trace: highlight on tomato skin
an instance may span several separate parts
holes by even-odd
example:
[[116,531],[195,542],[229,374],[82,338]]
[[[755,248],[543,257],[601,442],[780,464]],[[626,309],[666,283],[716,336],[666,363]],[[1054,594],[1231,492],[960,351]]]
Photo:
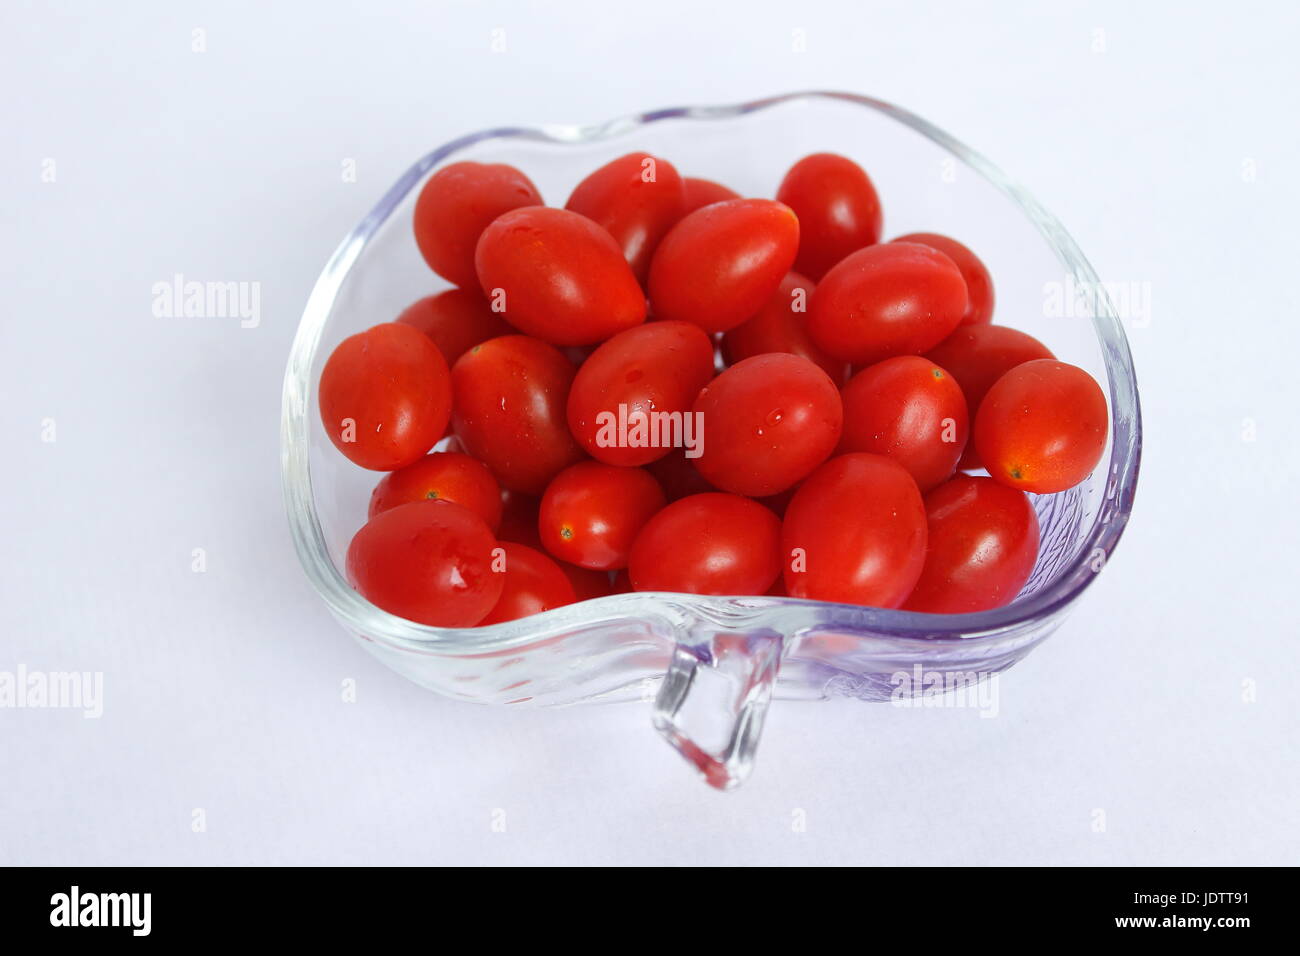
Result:
[[368,511],[369,518],[400,505],[425,499],[449,501],[468,508],[484,520],[488,527],[495,532],[501,521],[503,506],[501,489],[485,464],[469,455],[453,451],[433,452],[417,461],[385,476],[373,490]]
[[883,224],[881,203],[871,179],[859,165],[846,157],[831,153],[817,153],[799,160],[786,174],[777,191],[776,199],[793,209],[801,224],[800,244],[794,269],[818,282],[829,270],[851,253],[879,242]]
[[[926,353],[926,357],[949,372],[958,382],[965,397],[969,416],[972,424],[984,397],[995,382],[1010,369],[1027,361],[1056,358],[1043,343],[1028,334],[1005,325],[961,325],[941,343]],[[963,470],[974,470],[982,467],[973,439],[968,442],[957,467]]]
[[668,161],[643,152],[634,152],[611,161],[584,178],[573,191],[565,205],[566,209],[584,215],[606,230],[619,245],[634,275],[643,285],[646,280],[652,255],[665,234],[687,212],[684,183],[675,167]]
[[753,316],[770,298],[792,266],[799,246],[800,225],[793,211],[781,203],[764,199],[735,199],[708,205],[683,217],[661,241],[651,264],[647,288],[652,310],[657,318],[690,321],[709,333],[726,332]]
[[873,452],[895,459],[907,469],[923,494],[953,475],[969,437],[969,421],[965,399],[958,383],[945,369],[919,356],[899,356],[874,364],[857,373],[843,389],[844,427],[839,448],[840,452]]
[[703,426],[702,454],[695,460],[695,467],[709,483],[725,491],[756,497],[775,495],[793,486],[829,457],[840,441],[843,419],[842,399],[836,385],[822,369],[803,357],[786,353],[770,353],[743,360],[722,373],[700,392],[691,410]]
[[957,475],[925,495],[928,531],[925,564],[917,584],[902,607],[907,610],[929,613],[970,613],[1003,607],[1014,600],[1031,576],[1039,551],[1039,524],[1032,504],[1024,492],[1004,486],[988,477]]
[[546,551],[558,559],[589,569],[611,571],[626,568],[634,541],[645,524],[667,504],[666,499],[656,480],[645,470],[585,461],[573,465],[558,474],[549,484],[542,498],[539,514],[540,536]]
[[333,350],[322,371],[317,395],[322,424],[335,447],[352,462],[370,470],[391,471],[418,461],[444,435],[452,409],[452,392],[448,367],[438,348],[422,333],[404,324],[384,323],[345,339]]
[[968,307],[959,322],[959,326],[988,324],[992,321],[995,299],[992,276],[987,268],[971,249],[955,239],[941,234],[918,232],[895,237],[891,242],[911,242],[929,246],[948,256],[958,267],[966,283],[969,301]]
[[497,543],[486,523],[469,509],[448,501],[424,500],[400,505],[374,516],[353,537],[346,555],[347,580],[366,598],[381,609],[421,624],[442,627],[472,627],[479,624],[501,597],[504,576],[493,571],[492,564]]
[[[656,423],[664,420],[663,416],[686,416],[698,393],[714,376],[714,343],[699,327],[687,322],[665,320],[652,322],[617,334],[600,345],[580,366],[568,396],[565,415],[571,432],[588,454],[605,464],[625,466],[646,465],[672,452],[673,445],[665,444]],[[632,430],[638,419],[646,425],[643,436]],[[618,430],[626,422],[626,436]]]
[[812,295],[807,325],[813,341],[829,355],[860,366],[899,355],[921,354],[935,347],[956,329],[968,307],[966,284],[956,264],[942,252],[918,243],[898,242],[869,246],[847,256],[825,274]]
[[1110,424],[1106,398],[1099,385],[1085,370],[1059,361],[1042,358],[1016,366],[998,379],[982,401],[975,421],[974,438],[980,458],[992,478],[1014,489],[1041,494],[1065,491],[1084,481],[1098,464],[1105,449]]
[[744,496],[715,492],[684,497],[660,510],[642,529],[633,547],[628,567],[629,582],[636,591],[674,591],[711,595],[764,594],[781,573],[781,522],[768,508]]
[[561,470],[584,456],[566,425],[565,410],[576,368],[555,347],[529,336],[513,335],[490,340],[467,351],[452,369],[453,427],[466,452],[484,462],[504,489],[529,495],[540,495],[552,478]]
[[587,217],[568,210],[537,206],[515,209],[493,220],[481,233],[474,256],[479,287],[501,316],[517,330],[556,346],[587,346],[644,322],[647,312],[645,295],[624,256],[623,250],[609,233]]
[[415,205],[413,225],[416,242],[422,256],[433,271],[457,286],[467,289],[477,289],[477,274],[474,261],[476,246],[481,234],[492,221],[512,209],[543,204],[542,197],[532,182],[519,170],[505,164],[485,164],[471,161],[450,164],[434,173],[422,188]]
[[787,593],[792,597],[895,609],[906,600],[921,575],[926,554],[927,524],[924,503],[914,480],[900,464],[881,455],[859,452],[837,456],[816,469],[800,486],[787,507],[782,530],[784,577]]

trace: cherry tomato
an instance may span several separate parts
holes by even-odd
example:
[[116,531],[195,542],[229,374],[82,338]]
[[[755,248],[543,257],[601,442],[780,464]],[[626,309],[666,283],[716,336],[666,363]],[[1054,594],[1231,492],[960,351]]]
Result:
[[569,581],[575,592],[575,601],[579,602],[605,596],[614,593],[609,573],[580,567],[563,561],[556,561]]
[[557,563],[545,554],[524,545],[509,542],[499,545],[504,554],[504,570],[496,573],[504,581],[499,600],[480,622],[480,626],[487,626],[528,616],[573,603],[576,599],[572,584]]
[[554,475],[583,456],[569,431],[563,416],[575,368],[556,348],[531,337],[515,335],[495,338],[470,349],[456,362],[451,374],[454,397],[453,426],[467,453],[483,461],[505,489],[538,496]]
[[633,542],[645,523],[666,504],[665,496],[653,477],[640,468],[623,468],[596,462],[580,462],[566,469],[553,479],[542,498],[539,520],[540,537],[547,551],[555,557],[582,567],[600,570],[616,570],[626,566]]
[[322,370],[319,386],[319,405],[323,425],[333,444],[350,460],[367,469],[389,471],[409,465],[422,457],[445,433],[453,399],[447,365],[439,351],[425,335],[404,324],[386,323],[343,340],[333,352]]
[[746,359],[722,373],[700,393],[692,409],[703,426],[703,452],[694,465],[709,482],[725,491],[758,497],[780,493],[810,473],[830,455],[841,438],[842,404],[838,389],[824,371],[803,357],[775,352]]
[[917,356],[900,356],[875,364],[857,373],[843,389],[844,423],[840,452],[869,452],[887,456],[904,465],[923,493],[951,477],[970,433],[966,403],[957,381],[937,364]]
[[[961,326],[946,339],[927,353],[927,357],[950,373],[962,388],[971,421],[975,419],[979,406],[988,390],[1004,374],[1017,365],[1037,359],[1055,357],[1048,348],[1032,336],[1009,327],[994,325]],[[974,470],[982,467],[973,441],[968,441],[958,465],[960,469]]]
[[815,285],[797,272],[789,272],[782,281],[777,291],[752,318],[724,334],[721,345],[722,355],[729,365],[757,355],[778,352],[799,355],[813,362],[823,369],[837,385],[843,383],[848,373],[847,363],[832,358],[815,345],[806,328],[807,304]]
[[719,595],[758,595],[766,592],[780,573],[780,520],[766,507],[742,496],[719,493],[706,493],[684,498],[665,507],[644,526],[633,547],[628,569],[632,586],[638,591],[667,591]]
[[684,188],[684,199],[683,216],[705,206],[718,202],[741,198],[739,194],[724,185],[708,180],[686,176],[683,180]]
[[704,478],[695,467],[692,459],[685,456],[685,449],[674,449],[664,456],[645,466],[647,471],[657,480],[665,494],[668,501],[675,501],[688,496],[718,490]]
[[586,217],[567,210],[531,206],[507,212],[492,222],[481,234],[475,258],[481,288],[501,314],[514,328],[555,345],[577,346],[595,343],[645,321],[646,299],[617,242],[602,227]]
[[978,325],[991,323],[995,298],[991,275],[981,260],[965,245],[947,236],[931,233],[912,233],[895,238],[892,242],[911,242],[928,246],[948,256],[958,267],[966,283],[969,303],[959,325]]
[[503,489],[501,497],[502,505],[502,517],[496,533],[499,541],[508,541],[529,546],[539,550],[543,548],[539,532],[539,518],[540,498]]
[[416,242],[425,260],[434,271],[457,286],[476,290],[475,248],[481,233],[497,217],[515,208],[542,205],[542,198],[534,185],[522,172],[508,165],[459,162],[445,167],[432,175],[420,192],[414,212],[414,227]]
[[567,401],[567,420],[572,433],[590,455],[607,464],[629,466],[646,464],[661,457],[695,435],[685,431],[694,424],[686,419],[694,400],[714,374],[714,348],[712,340],[694,324],[676,321],[656,321],[618,334],[599,347],[579,369]]
[[869,246],[848,256],[826,274],[812,295],[807,325],[814,342],[831,356],[856,364],[871,364],[896,355],[922,353],[938,344],[954,330],[968,308],[968,298],[961,272],[951,259],[931,247],[915,243],[898,242]]
[[682,218],[661,242],[652,261],[647,289],[656,318],[691,321],[707,332],[728,331],[752,316],[773,296],[793,262],[799,243],[799,223],[792,211],[781,203],[760,199],[736,199],[708,205]]
[[378,483],[372,494],[369,507],[369,518],[405,503],[428,499],[451,501],[474,511],[494,532],[500,523],[502,512],[501,489],[485,464],[465,454],[453,452],[436,452],[389,474]]
[[1029,578],[1038,554],[1039,528],[1033,507],[1025,493],[999,484],[990,478],[958,475],[928,493],[925,498],[928,526],[928,542],[924,567],[918,582],[902,608],[927,613],[969,613],[1001,607],[1013,601]]
[[622,249],[624,256],[638,280],[644,284],[652,255],[660,240],[685,212],[685,193],[682,178],[669,162],[644,153],[631,153],[607,164],[586,177],[574,190],[565,206],[569,210],[587,217],[608,231]]
[[1108,433],[1108,414],[1105,396],[1095,380],[1080,368],[1049,359],[1039,359],[1016,366],[1001,377],[986,394],[977,412],[973,434],[977,451],[991,477],[1010,487],[1039,494],[1063,491],[1082,482],[1101,460]]
[[892,459],[868,453],[849,453],[827,461],[802,483],[786,510],[782,536],[785,584],[789,596],[887,608],[896,608],[909,596],[924,566],[927,533],[925,508],[917,486],[906,470]]
[[378,607],[417,623],[442,627],[473,627],[494,607],[503,590],[503,576],[492,571],[491,564],[497,543],[487,525],[469,509],[448,501],[424,500],[403,504],[374,516],[353,538],[346,557],[347,577],[356,589]]
[[513,331],[500,316],[493,312],[476,288],[468,289],[453,288],[436,295],[425,297],[412,304],[399,315],[396,321],[414,327],[428,336],[439,349],[449,366],[471,347],[489,339],[509,334]]
[[882,212],[880,202],[870,178],[855,162],[837,154],[821,153],[807,156],[792,166],[781,183],[776,198],[795,211],[801,226],[799,250],[795,269],[817,282],[833,266],[855,251],[878,242],[882,228]]

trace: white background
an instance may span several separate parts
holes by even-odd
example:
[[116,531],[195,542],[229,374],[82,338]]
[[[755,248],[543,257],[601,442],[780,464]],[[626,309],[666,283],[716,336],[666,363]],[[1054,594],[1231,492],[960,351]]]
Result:
[[[1297,244],[1300,21],[1289,3],[1109,4],[751,3],[6,4],[0,20],[4,198],[0,538],[0,669],[103,671],[103,718],[66,710],[0,710],[0,863],[1300,863],[1297,668]],[[970,710],[911,711],[849,701],[774,706],[754,778],[733,795],[707,790],[653,732],[644,706],[524,710],[461,705],[418,690],[368,657],[329,617],[297,566],[282,513],[277,425],[284,360],[306,294],[334,246],[414,158],[451,137],[491,125],[594,121],[647,107],[735,101],[804,87],[857,90],[902,103],[985,152],[1061,217],[1105,279],[1151,283],[1151,324],[1130,330],[1145,413],[1146,447],[1135,515],[1120,549],[1060,632],[1002,679],[998,719]],[[191,278],[261,282],[262,323],[153,317],[151,286],[180,272]],[[493,28],[505,29],[506,53],[490,53]],[[206,549],[207,572],[191,571],[193,548]],[[358,702],[341,702],[343,680],[356,680]],[[206,30],[206,53],[192,51],[193,29]],[[355,158],[357,183],[339,174]]]

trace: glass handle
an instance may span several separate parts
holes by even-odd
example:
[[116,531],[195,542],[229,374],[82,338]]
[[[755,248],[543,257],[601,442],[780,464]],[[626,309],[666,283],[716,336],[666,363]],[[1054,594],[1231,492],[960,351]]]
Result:
[[725,632],[677,644],[668,670],[655,701],[654,726],[704,777],[708,784],[722,790],[734,789],[750,775],[772,690],[779,671],[784,641],[779,634],[765,632],[744,634]]

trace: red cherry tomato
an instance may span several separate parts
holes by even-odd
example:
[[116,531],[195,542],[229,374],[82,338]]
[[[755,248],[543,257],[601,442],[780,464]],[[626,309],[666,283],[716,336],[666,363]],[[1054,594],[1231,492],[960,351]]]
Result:
[[[1032,336],[1009,327],[994,325],[960,326],[941,343],[927,353],[927,357],[950,373],[962,388],[971,421],[975,419],[979,406],[988,390],[1004,374],[1015,366],[1031,360],[1055,357],[1048,348]],[[982,467],[973,442],[969,440],[959,462],[958,468],[970,470]]]
[[970,433],[966,402],[957,381],[937,364],[917,356],[900,356],[875,364],[857,373],[843,390],[844,426],[840,452],[869,452],[888,456],[906,467],[923,493],[951,477]]
[[623,468],[595,462],[578,462],[553,478],[542,499],[539,520],[540,537],[547,551],[555,557],[582,567],[600,570],[616,570],[626,566],[633,542],[645,523],[666,504],[665,496],[653,476],[638,468]]
[[682,218],[661,242],[651,263],[648,290],[655,317],[693,322],[709,333],[730,330],[752,316],[773,296],[793,262],[799,241],[799,223],[789,208],[769,199],[738,199],[708,205]]
[[428,499],[450,501],[474,511],[494,532],[500,523],[502,512],[501,492],[498,484],[485,464],[467,455],[454,452],[436,452],[388,475],[379,482],[372,493],[369,508],[369,518],[405,503]]
[[929,246],[948,256],[958,267],[966,283],[969,303],[959,325],[978,325],[991,323],[995,298],[991,275],[981,260],[965,245],[947,236],[931,233],[913,233],[895,238],[892,242],[910,242]]
[[579,369],[568,398],[567,419],[572,433],[590,455],[607,464],[629,466],[646,464],[661,457],[691,437],[685,429],[693,424],[685,419],[697,395],[714,375],[714,345],[708,336],[693,324],[675,321],[656,321],[618,334],[599,347]]
[[583,456],[569,432],[564,416],[569,390],[576,369],[556,348],[531,337],[515,335],[492,339],[467,351],[451,371],[454,399],[453,426],[467,453],[483,461],[504,488],[527,494],[539,495],[554,475]]
[[722,373],[700,393],[692,409],[703,426],[703,453],[694,463],[706,480],[725,491],[758,497],[772,495],[789,488],[812,471],[829,456],[841,439],[842,403],[838,389],[824,371],[803,357],[775,352],[746,359]]
[[648,522],[634,544],[628,569],[632,586],[638,591],[667,591],[719,595],[764,595],[780,572],[780,520],[764,506],[742,496],[719,493],[706,493],[684,498],[665,507]]
[[848,373],[847,363],[832,358],[815,345],[806,328],[807,305],[815,284],[796,272],[790,272],[782,281],[777,291],[752,318],[724,334],[721,345],[722,355],[729,366],[756,355],[779,352],[799,355],[813,362],[823,369],[837,385],[843,383]]
[[999,484],[990,478],[958,475],[931,491],[925,498],[928,523],[928,541],[925,563],[919,581],[902,608],[929,613],[969,613],[1001,607],[1013,601],[1029,578],[1038,554],[1039,528],[1033,507],[1025,493]]
[[489,339],[509,334],[513,331],[498,314],[494,313],[476,289],[463,289],[453,288],[436,295],[425,297],[412,304],[399,315],[396,321],[414,327],[428,336],[439,349],[449,366],[471,347]]
[[609,573],[579,567],[563,561],[556,561],[574,589],[576,602],[594,599],[614,593]]
[[480,626],[487,626],[536,614],[572,603],[576,600],[574,589],[568,578],[556,562],[541,552],[520,544],[507,542],[499,546],[504,555],[504,570],[496,573],[504,582],[499,601],[480,622]]
[[1016,366],[1000,378],[987,393],[977,412],[973,434],[977,450],[990,476],[1009,487],[1040,494],[1063,491],[1082,482],[1096,466],[1103,453],[1108,432],[1108,412],[1105,396],[1095,380],[1085,370],[1053,360],[1041,359]]
[[693,459],[685,457],[685,449],[676,449],[644,467],[657,480],[665,494],[668,501],[675,501],[688,496],[718,490],[705,479],[694,466]]
[[540,498],[503,489],[501,497],[502,503],[502,517],[496,533],[499,541],[507,541],[525,545],[539,550],[543,548],[539,532],[539,518]]
[[401,505],[374,516],[351,540],[346,559],[348,579],[359,592],[378,607],[417,623],[442,627],[471,627],[478,624],[496,603],[502,592],[503,576],[492,571],[491,564],[497,543],[485,522],[468,509],[448,501],[422,500]]
[[896,355],[923,353],[943,341],[956,327],[969,306],[964,280],[953,260],[927,245],[899,242],[870,246],[848,256],[826,274],[812,295],[807,327],[814,341],[829,355],[857,364],[871,364]]
[[777,192],[777,199],[795,211],[801,226],[800,245],[795,269],[817,282],[832,267],[854,251],[878,243],[882,228],[882,214],[880,202],[870,178],[855,162],[837,154],[821,153],[808,156],[798,162],[788,171]]
[[416,242],[425,260],[434,271],[456,285],[476,289],[475,249],[481,233],[497,217],[515,208],[542,205],[542,199],[535,186],[522,172],[508,165],[458,161],[431,175],[420,192],[414,212],[414,227]]
[[923,568],[926,546],[926,516],[922,498],[913,479],[901,465],[889,458],[867,453],[849,453],[829,460],[805,480],[786,509],[782,538],[786,590],[793,597],[888,608],[896,608],[909,596]]
[[505,213],[484,229],[475,254],[479,283],[492,304],[514,328],[556,345],[577,346],[594,343],[645,321],[646,299],[617,242],[599,225],[578,213],[546,207],[528,207]]
[[390,472],[419,460],[445,434],[452,401],[450,380],[444,357],[426,336],[405,324],[385,323],[346,339],[338,345],[323,368],[319,386],[319,405],[323,425],[332,442],[348,459],[365,468]]
[[685,212],[685,194],[682,178],[669,162],[644,153],[631,153],[607,164],[586,177],[574,190],[564,207],[592,220],[609,232],[622,249],[625,258],[639,281],[644,284],[654,250],[662,238]]
[[708,180],[690,177],[686,177],[683,181],[684,187],[684,201],[683,216],[704,206],[719,202],[742,198],[739,194],[724,185]]

